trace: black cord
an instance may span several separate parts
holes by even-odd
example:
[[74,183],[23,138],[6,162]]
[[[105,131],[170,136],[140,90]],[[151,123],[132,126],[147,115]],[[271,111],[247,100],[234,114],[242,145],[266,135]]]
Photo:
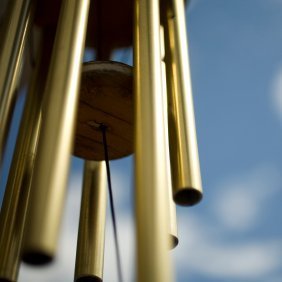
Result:
[[106,135],[106,131],[107,127],[103,124],[102,125],[101,123],[100,128],[102,132],[103,138],[104,151],[106,164],[107,176],[109,192],[110,200],[110,204],[111,214],[113,226],[114,235],[116,252],[117,264],[118,272],[119,282],[123,281],[122,277],[121,260],[119,248],[117,232],[117,227],[115,213],[113,198],[112,188],[111,181],[108,152]]

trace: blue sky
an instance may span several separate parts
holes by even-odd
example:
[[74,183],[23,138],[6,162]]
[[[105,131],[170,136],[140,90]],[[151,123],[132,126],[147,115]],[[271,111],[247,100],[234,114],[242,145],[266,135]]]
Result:
[[[246,282],[275,282],[282,281],[282,173],[282,28],[282,0],[192,0],[186,14],[189,39],[189,48],[201,168],[204,192],[204,199],[198,206],[190,208],[178,208],[179,246],[170,252],[173,260],[175,278],[177,282],[211,282],[215,281]],[[27,267],[22,267],[19,281],[71,281],[73,276],[81,180],[81,161],[74,159],[69,184],[69,191],[57,260],[53,265],[39,270]],[[112,169],[119,235],[121,245],[123,270],[127,281],[133,281],[134,260],[134,218],[132,210],[133,186],[132,157],[123,160],[112,162]],[[105,281],[117,281],[111,224],[108,217],[106,241],[105,270]],[[115,59],[130,62],[130,58],[118,52]]]

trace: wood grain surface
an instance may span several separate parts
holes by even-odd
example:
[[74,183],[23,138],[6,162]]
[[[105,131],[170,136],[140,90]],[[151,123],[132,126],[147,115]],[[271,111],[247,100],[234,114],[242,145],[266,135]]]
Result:
[[107,139],[109,155],[109,159],[118,159],[129,155],[133,153],[133,110],[132,71],[132,67],[121,63],[113,62],[92,62],[84,64],[82,74],[79,105],[77,123],[75,138],[74,155],[89,160],[104,160],[104,150],[103,146],[102,133],[98,125],[103,124],[107,127]]

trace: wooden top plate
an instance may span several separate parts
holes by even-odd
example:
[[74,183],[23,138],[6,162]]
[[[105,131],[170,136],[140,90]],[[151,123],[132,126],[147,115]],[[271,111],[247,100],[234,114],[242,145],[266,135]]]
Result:
[[74,155],[81,158],[89,160],[105,160],[102,133],[101,129],[99,128],[100,124],[104,124],[107,128],[106,132],[107,136],[109,159],[118,159],[129,155],[133,153],[133,107],[133,92],[132,88],[133,80],[132,67],[121,63],[108,61],[98,61],[87,63],[83,65],[80,92],[80,96],[77,123],[75,138]]

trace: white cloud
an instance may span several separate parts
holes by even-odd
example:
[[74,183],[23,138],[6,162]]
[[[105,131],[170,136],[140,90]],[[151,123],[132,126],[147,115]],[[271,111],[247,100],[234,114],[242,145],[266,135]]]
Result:
[[271,94],[271,101],[275,112],[280,120],[282,121],[282,68],[280,68],[276,73],[273,79],[271,89],[272,96]]
[[[134,249],[135,245],[134,240],[134,230],[133,226],[134,224],[130,217],[124,213],[118,218],[118,236],[121,253],[121,260],[122,264],[123,276],[124,281],[134,281],[133,277],[134,273]],[[115,252],[113,232],[111,222],[109,217],[107,223],[106,236],[105,253],[104,276],[104,281],[118,281],[116,262],[116,256]]]
[[[121,259],[124,281],[134,281],[133,277],[135,264],[134,261],[135,248],[134,225],[132,210],[129,209],[130,203],[133,199],[132,182],[132,175],[123,169],[118,168],[112,170],[112,184],[115,208],[116,212],[118,236],[121,254]],[[105,249],[104,279],[104,281],[115,282],[113,281],[118,281],[116,257],[112,224],[110,213],[109,205],[108,203],[107,216],[106,238]]]
[[217,187],[214,204],[214,211],[217,217],[225,227],[235,230],[241,231],[251,229],[258,223],[261,214],[264,211],[265,207],[281,186],[281,176],[279,171],[274,167],[270,165],[260,165],[249,171],[248,171],[226,180]]
[[[203,277],[207,277],[221,279],[226,279],[226,281],[248,281],[265,281],[266,277],[270,278],[273,273],[282,268],[282,240],[262,240],[264,241],[247,240],[234,243],[219,241],[211,225],[213,223],[207,221],[200,217],[186,214],[180,216],[179,225],[179,236],[180,242],[179,246],[174,252],[174,257],[177,273],[181,273],[187,277],[191,276],[191,274],[199,274]],[[186,225],[186,228],[182,228]]]
[[261,215],[271,204],[271,197],[275,196],[281,187],[282,180],[278,169],[272,165],[264,164],[236,176],[230,177],[217,186],[212,197],[208,200],[213,202],[212,209],[216,217],[204,215],[195,215],[195,211],[190,211],[189,214],[180,211],[178,214],[179,224],[179,247],[173,251],[177,273],[187,277],[193,274],[212,279],[223,279],[226,281],[268,281],[275,280],[278,273],[282,266],[282,242],[281,238],[265,238],[261,239],[260,236],[255,236],[244,239],[244,237],[233,236],[233,240],[230,240],[230,231],[240,233],[245,230],[249,230],[257,223]]
[[133,192],[132,190],[133,186],[133,182],[132,177],[126,176],[125,173],[119,169],[117,170],[112,170],[112,175],[111,173],[112,179],[112,184],[113,194],[114,198],[115,208],[119,211],[123,209],[127,209],[129,204],[132,202],[133,198]]

